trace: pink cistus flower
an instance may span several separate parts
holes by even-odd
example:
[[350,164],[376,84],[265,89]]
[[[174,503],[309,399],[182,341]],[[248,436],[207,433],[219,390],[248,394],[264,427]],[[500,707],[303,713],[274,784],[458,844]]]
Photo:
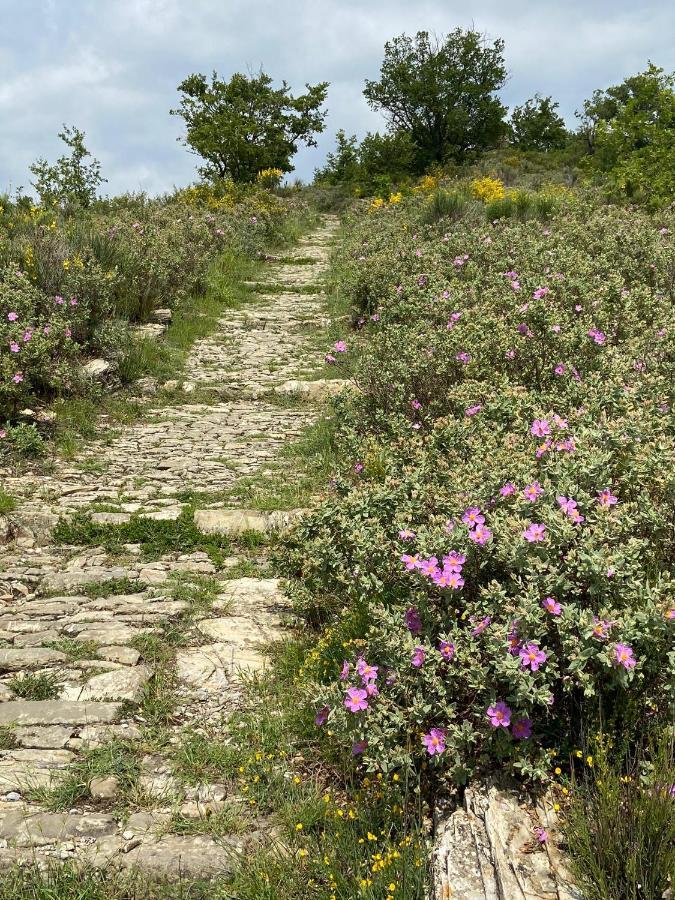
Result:
[[416,668],[420,668],[423,664],[425,660],[426,654],[425,648],[421,646],[417,646],[414,650],[413,656],[411,662],[412,666]]
[[[472,636],[479,636],[491,623],[491,616],[486,616],[476,625],[472,628],[471,632]],[[471,617],[471,622],[475,621],[475,617]]]
[[443,753],[446,748],[445,742],[448,730],[440,728],[432,728],[429,733],[422,736],[422,741],[427,751],[430,756]]
[[605,488],[597,493],[597,501],[601,507],[609,507],[618,503],[618,497],[612,494],[610,488]]
[[462,569],[463,564],[466,562],[466,555],[451,550],[443,559],[444,568],[447,568],[451,571],[459,573]]
[[675,621],[675,606],[674,608],[670,608],[666,611],[665,615],[665,619],[668,621]]
[[542,607],[553,616],[560,616],[562,612],[562,607],[560,603],[553,597],[546,597],[542,602]]
[[588,332],[588,336],[592,338],[595,343],[601,346],[606,343],[606,335],[601,331],[595,328],[591,328]]
[[454,657],[455,651],[455,645],[452,643],[445,640],[440,640],[438,649],[442,657],[445,661],[450,661]]
[[355,473],[359,474],[363,471],[365,467],[363,463],[361,462],[356,462],[353,468]]
[[63,297],[59,295],[55,296],[55,303],[58,305],[63,305],[65,301]]
[[609,631],[611,627],[611,623],[607,620],[601,619],[594,615],[592,631],[594,637],[600,640],[605,640],[609,635]]
[[530,433],[538,437],[544,437],[551,433],[550,422],[546,419],[535,419],[530,428]]
[[346,697],[344,701],[344,706],[350,711],[354,713],[368,709],[367,692],[359,688],[352,687],[347,690]]
[[350,671],[350,665],[348,661],[344,659],[340,675],[340,680],[344,681],[349,677]]
[[23,374],[20,372],[18,372],[13,375],[12,381],[17,384],[23,382],[24,378]]
[[478,507],[469,507],[464,512],[461,521],[469,526],[469,528],[474,528],[475,526],[484,524],[485,519]]
[[330,706],[324,705],[317,713],[315,719],[315,724],[320,727],[324,725],[328,718],[330,710]]
[[405,567],[408,571],[414,571],[418,566],[419,562],[419,558],[417,555],[401,554],[400,560],[404,563]]
[[455,312],[451,314],[446,326],[448,330],[452,330],[461,316],[461,312]]
[[541,666],[545,663],[548,657],[546,653],[534,642],[530,642],[519,649],[519,654],[521,661],[521,668],[525,669],[529,668],[533,671],[538,671]]
[[413,634],[419,634],[422,630],[422,623],[417,608],[411,607],[406,610],[405,617],[405,623],[408,630]]
[[475,415],[482,410],[482,405],[476,404],[465,409],[465,414],[467,417],[471,417]]
[[531,738],[532,728],[532,724],[529,718],[524,717],[515,721],[512,726],[512,735],[517,740],[525,740]]
[[468,533],[469,539],[473,542],[481,546],[483,546],[491,540],[492,536],[492,531],[483,525],[479,525]]
[[566,366],[563,364],[558,364],[557,366],[556,364],[554,371],[555,375],[560,376],[564,374],[566,370]]
[[361,677],[363,683],[365,684],[376,680],[378,676],[378,666],[373,666],[369,664],[362,658],[357,663],[356,671]]
[[522,534],[523,538],[529,543],[538,542],[543,542],[546,538],[546,525],[541,523],[531,523]]
[[413,399],[411,403],[411,407],[415,410],[419,410],[423,407],[420,401],[416,399]]
[[471,361],[471,356],[468,352],[462,351],[456,354],[456,359],[463,364],[467,364]]
[[345,340],[340,340],[335,343],[334,348],[335,352],[343,353],[347,352],[347,346]]
[[324,361],[328,364],[334,364],[336,361],[336,357],[331,354],[326,354],[324,358]]
[[487,708],[486,714],[493,728],[497,728],[501,727],[508,728],[511,718],[512,711],[505,702],[500,700]]
[[577,508],[577,503],[574,499],[566,497],[564,495],[560,495],[555,498],[560,507],[562,512],[566,515],[571,516]]
[[502,497],[507,497],[513,495],[517,490],[516,486],[511,482],[507,482],[501,487],[499,492]]
[[399,538],[402,540],[414,540],[416,536],[415,532],[409,529],[401,529],[399,532]]
[[16,353],[20,352],[20,348],[19,344],[14,341],[11,341],[9,345],[10,351],[10,352],[15,353]]
[[539,482],[536,481],[525,487],[523,491],[523,498],[531,503],[535,503],[544,492]]
[[633,654],[633,649],[628,645],[617,643],[615,649],[615,658],[616,664],[621,666],[627,670],[630,670],[634,668],[636,664],[636,660]]
[[535,828],[535,833],[537,837],[538,842],[543,844],[548,842],[549,838],[549,834],[546,829],[540,827]]
[[444,568],[442,571],[438,570],[433,573],[431,577],[434,583],[439,587],[443,588],[447,587],[453,590],[457,590],[464,586],[465,583],[459,572],[454,571]]
[[546,286],[537,289],[533,292],[532,297],[537,300],[541,299],[545,296],[550,293],[550,288]]
[[364,753],[368,746],[368,741],[364,739],[358,741],[353,743],[351,752],[353,756],[360,755]]

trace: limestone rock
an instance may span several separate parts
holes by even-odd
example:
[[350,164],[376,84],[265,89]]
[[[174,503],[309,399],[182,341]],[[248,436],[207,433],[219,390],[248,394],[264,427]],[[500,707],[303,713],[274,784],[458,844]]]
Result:
[[130,647],[120,646],[104,646],[97,649],[97,654],[100,658],[130,666],[135,666],[138,662],[140,658],[140,653],[136,650]]
[[93,676],[82,688],[78,698],[81,701],[109,699],[139,702],[142,698],[144,689],[151,675],[150,671],[145,665],[140,665],[133,668],[125,667]]
[[131,517],[128,513],[120,512],[93,512],[91,515],[91,521],[96,524],[109,525],[114,525],[125,524],[130,521]]
[[76,726],[47,725],[49,726],[24,726],[15,728],[12,733],[17,745],[26,748],[65,749]]
[[0,725],[18,725],[22,726],[41,725],[85,725],[89,723],[110,723],[116,721],[119,710],[119,703],[93,703],[50,700],[44,701],[31,701],[17,700],[0,704]]
[[83,366],[85,373],[94,380],[100,379],[111,371],[112,366],[109,361],[102,359],[92,359]]
[[116,827],[115,819],[109,815],[34,812],[27,814],[22,810],[17,810],[4,815],[0,820],[0,836],[12,842],[19,847],[34,847],[86,837],[90,838],[113,834]]
[[[35,647],[37,648],[13,649],[0,649],[0,671],[16,671],[31,668],[42,667],[65,662],[67,658],[65,654],[54,650]],[[36,628],[40,629],[39,623]]]
[[90,796],[94,799],[98,799],[109,800],[114,799],[118,796],[120,787],[117,777],[112,776],[94,778],[90,781],[89,788]]
[[216,643],[193,649],[178,651],[176,658],[176,673],[178,677],[192,687],[205,690],[209,693],[217,694],[227,689],[229,685],[228,674],[232,667],[232,649],[230,645],[221,643]]
[[73,754],[65,749],[56,750],[38,749],[12,749],[14,750],[0,752],[0,792],[15,790],[24,791],[28,788],[48,786],[55,775],[66,768],[73,760]]
[[206,534],[239,534],[245,531],[255,531],[264,532],[268,531],[269,516],[256,510],[250,510],[221,508],[213,509],[196,510],[194,514],[194,523],[198,529]]
[[321,379],[312,381],[294,380],[289,380],[278,386],[274,389],[276,394],[299,395],[309,400],[320,400],[340,394],[344,390],[353,390],[353,384],[347,380],[337,379]]
[[169,308],[158,308],[152,311],[151,316],[154,322],[161,324],[167,324],[171,322],[172,318],[172,310]]

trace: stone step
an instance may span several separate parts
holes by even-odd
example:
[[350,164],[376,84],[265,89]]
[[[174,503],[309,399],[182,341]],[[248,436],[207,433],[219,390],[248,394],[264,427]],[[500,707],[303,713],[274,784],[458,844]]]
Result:
[[38,701],[18,700],[0,703],[0,726],[19,725],[23,726],[40,725],[81,725],[116,722],[119,716],[120,704],[113,702],[85,702],[52,700]]

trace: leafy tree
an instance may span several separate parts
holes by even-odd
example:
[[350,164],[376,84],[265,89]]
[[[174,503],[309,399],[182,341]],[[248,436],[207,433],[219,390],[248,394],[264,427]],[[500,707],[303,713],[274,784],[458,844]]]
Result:
[[524,105],[515,107],[511,115],[510,125],[511,133],[511,143],[523,150],[532,150],[545,151],[564,148],[568,136],[564,121],[556,112],[559,106],[558,102],[553,102],[551,96],[543,97],[536,93],[534,98],[527,100]]
[[327,153],[325,166],[315,172],[315,181],[334,185],[351,183],[356,181],[360,174],[359,148],[356,134],[348,137],[342,128],[336,134],[336,151]]
[[84,145],[85,133],[76,128],[64,125],[58,136],[70,150],[70,155],[65,155],[59,158],[54,165],[49,165],[45,159],[40,158],[29,167],[36,179],[32,184],[36,190],[42,203],[46,205],[58,204],[63,205],[70,204],[85,207],[90,205],[96,198],[99,186],[107,181],[101,175],[101,166],[99,161],[92,157],[90,162],[84,162],[91,155]]
[[367,80],[364,95],[372,109],[383,111],[392,130],[408,132],[417,147],[416,160],[420,171],[431,164],[454,160],[460,162],[469,155],[496,146],[504,130],[505,109],[495,94],[507,79],[503,56],[504,41],[496,40],[491,46],[477,31],[458,28],[445,37],[431,38],[428,32],[420,31],[412,38],[404,34],[386,44],[379,82]]
[[229,81],[222,81],[214,71],[210,83],[204,75],[192,74],[177,87],[182,94],[180,107],[170,113],[180,116],[186,123],[187,133],[184,143],[205,160],[206,164],[198,170],[208,178],[230,178],[236,182],[252,182],[260,170],[274,168],[287,172],[292,171],[291,158],[297,151],[299,141],[311,147],[316,145],[314,135],[323,131],[326,111],[321,108],[325,100],[328,85],[325,81],[314,86],[306,85],[307,93],[293,98],[285,81],[280,88],[274,88],[272,79],[262,71],[257,75],[248,77],[236,72]]
[[585,102],[581,130],[591,154],[586,161],[587,168],[605,173],[611,186],[618,192],[632,199],[643,200],[654,206],[670,202],[675,198],[675,74],[666,75],[662,69],[650,63],[646,71],[627,78],[621,85],[595,91],[591,99]]
[[336,151],[327,155],[325,166],[315,173],[316,181],[332,184],[357,184],[370,190],[379,181],[384,178],[391,184],[402,180],[411,173],[415,154],[415,146],[407,132],[395,132],[390,134],[368,133],[359,145],[355,134],[349,137],[342,129],[336,133]]

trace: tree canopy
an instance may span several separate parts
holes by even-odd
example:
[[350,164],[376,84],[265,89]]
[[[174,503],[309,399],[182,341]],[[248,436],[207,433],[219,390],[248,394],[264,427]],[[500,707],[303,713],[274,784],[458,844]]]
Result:
[[529,99],[521,106],[516,106],[511,115],[510,125],[511,133],[511,143],[523,150],[531,150],[546,151],[561,148],[565,146],[568,136],[564,121],[557,111],[559,104],[553,101],[550,96],[544,97],[536,93],[533,98]]
[[490,45],[477,31],[457,28],[445,37],[433,38],[425,31],[418,32],[414,38],[403,34],[386,43],[379,81],[367,80],[364,94],[371,108],[384,112],[391,130],[409,132],[417,148],[417,163],[420,171],[432,164],[454,160],[460,162],[471,154],[495,147],[504,132],[505,108],[495,94],[507,79],[503,56],[504,42],[498,39]]
[[202,74],[192,74],[177,87],[182,96],[179,109],[170,111],[184,120],[187,126],[186,145],[206,161],[199,171],[206,177],[230,178],[237,182],[251,182],[262,169],[277,168],[284,172],[293,171],[291,160],[301,142],[308,146],[316,146],[315,134],[323,131],[326,112],[322,107],[326,96],[328,84],[323,82],[313,86],[306,85],[306,93],[293,97],[285,80],[279,88],[274,88],[272,78],[262,71],[255,75],[247,76],[236,72],[228,81],[221,80],[214,71],[210,81]]
[[[101,165],[90,153],[84,145],[85,134],[74,126],[64,125],[58,136],[70,150],[70,154],[62,156],[51,166],[45,159],[40,158],[29,167],[36,179],[32,184],[36,190],[42,203],[47,205],[60,204],[71,204],[85,207],[90,205],[96,198],[100,185],[106,181],[101,175]],[[91,162],[84,161],[91,156]]]

